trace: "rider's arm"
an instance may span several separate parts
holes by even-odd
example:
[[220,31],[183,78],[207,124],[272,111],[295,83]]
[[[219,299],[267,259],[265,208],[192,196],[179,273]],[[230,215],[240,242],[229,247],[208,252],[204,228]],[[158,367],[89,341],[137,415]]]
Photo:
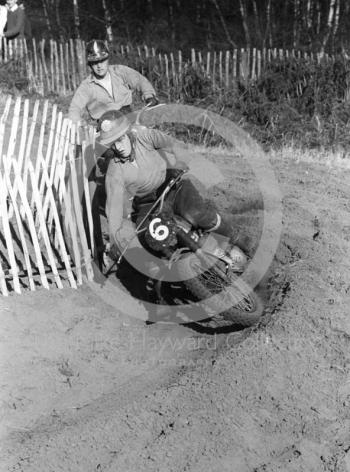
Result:
[[141,93],[144,101],[152,97],[156,97],[156,91],[148,80],[141,74],[135,70],[129,67],[122,65],[115,65],[114,68],[117,73],[121,76],[125,83],[129,85],[130,88],[137,91]]
[[168,167],[172,167],[185,169],[188,168],[186,161],[188,154],[188,145],[185,143],[167,135],[167,134],[155,129],[147,129],[145,134],[145,138],[149,141],[154,148],[160,151],[163,151],[172,155],[174,159],[172,159],[164,153],[164,157],[167,161]]
[[123,218],[123,207],[124,185],[121,171],[118,164],[111,161],[106,176],[106,192],[107,196],[106,207],[106,211],[108,222],[110,242],[111,246],[115,244],[120,248],[120,243],[118,240],[118,233],[122,226]]
[[75,92],[70,105],[68,113],[68,117],[75,123],[79,122],[82,117],[83,112],[87,105],[91,99],[87,86],[83,82]]

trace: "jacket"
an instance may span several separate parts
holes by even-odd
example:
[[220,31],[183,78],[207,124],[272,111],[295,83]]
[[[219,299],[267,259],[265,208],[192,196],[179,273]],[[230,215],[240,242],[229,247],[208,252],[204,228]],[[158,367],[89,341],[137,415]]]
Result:
[[24,38],[25,34],[25,13],[24,8],[21,4],[19,7],[14,10],[8,10],[7,15],[7,22],[6,31],[4,32],[4,36],[9,39],[13,39],[17,37]]
[[74,122],[79,121],[82,117],[85,108],[93,119],[94,118],[91,104],[95,102],[110,103],[115,103],[121,108],[132,104],[132,91],[137,91],[141,93],[144,100],[156,95],[155,90],[147,79],[137,71],[124,65],[113,65],[108,68],[111,78],[113,93],[112,97],[105,88],[98,83],[92,73],[80,84],[74,95],[69,108],[68,117]]

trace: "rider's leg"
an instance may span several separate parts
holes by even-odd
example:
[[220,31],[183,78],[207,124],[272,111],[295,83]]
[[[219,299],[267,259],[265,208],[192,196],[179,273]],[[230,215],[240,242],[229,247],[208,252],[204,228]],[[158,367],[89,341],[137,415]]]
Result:
[[177,191],[173,206],[175,212],[190,222],[195,227],[201,228],[202,230],[214,233],[223,236],[225,241],[233,244],[237,246],[245,252],[249,252],[248,239],[239,234],[234,225],[230,215],[219,213],[213,203],[204,199],[192,182],[188,179],[183,179]]
[[233,228],[229,221],[229,219],[224,216],[220,215],[213,203],[203,198],[202,196],[192,182],[188,179],[184,179],[181,183],[179,188],[176,193],[173,207],[175,212],[190,222],[193,226],[209,232],[212,231],[227,237],[231,236]]

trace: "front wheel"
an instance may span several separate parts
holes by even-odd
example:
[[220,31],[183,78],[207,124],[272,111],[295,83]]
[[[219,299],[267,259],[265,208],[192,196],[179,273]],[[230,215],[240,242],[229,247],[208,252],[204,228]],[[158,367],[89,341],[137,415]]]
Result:
[[[212,319],[226,326],[228,321],[231,324],[246,327],[254,325],[262,315],[264,308],[263,303],[260,298],[244,280],[230,270],[226,272],[221,266],[222,262],[208,257],[205,262],[198,258],[196,254],[189,254],[179,262],[178,271],[187,289],[199,300],[207,300],[209,311],[213,310]],[[219,295],[215,300],[215,305],[211,298],[214,295]]]

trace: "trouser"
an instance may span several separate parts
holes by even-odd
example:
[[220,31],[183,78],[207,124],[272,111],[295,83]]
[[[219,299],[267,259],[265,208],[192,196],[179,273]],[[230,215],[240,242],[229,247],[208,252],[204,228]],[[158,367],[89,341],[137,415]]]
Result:
[[[214,204],[208,200],[204,199],[191,180],[186,178],[179,181],[179,183],[172,187],[166,198],[166,204],[171,207],[175,214],[179,215],[190,223],[194,228],[201,229],[205,231],[213,231],[219,234],[227,237],[231,237],[232,228],[227,219],[219,214]],[[133,201],[133,220],[136,225],[142,220],[157,199],[161,195],[171,178],[174,178],[174,169],[167,170],[167,176],[165,182],[155,191],[143,197],[135,197]]]
[[[101,266],[102,262],[102,256],[105,246],[101,221],[101,215],[105,215],[106,196],[105,185],[105,176],[97,171],[96,167],[95,165],[88,176],[89,184],[89,188],[91,211],[93,225],[94,253],[94,258]],[[86,225],[88,224],[86,216]]]

